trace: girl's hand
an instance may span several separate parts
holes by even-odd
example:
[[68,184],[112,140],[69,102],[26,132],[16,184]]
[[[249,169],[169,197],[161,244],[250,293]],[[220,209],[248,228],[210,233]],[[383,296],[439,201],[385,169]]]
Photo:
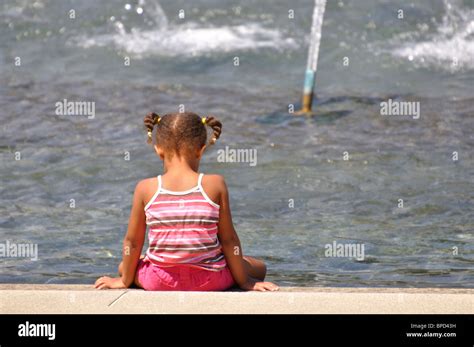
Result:
[[249,278],[247,282],[239,287],[241,288],[241,289],[249,291],[275,291],[280,290],[278,286],[271,282],[259,282],[252,278]]
[[100,278],[95,282],[95,288],[98,289],[120,289],[127,288],[120,277],[118,278],[113,278],[105,276],[104,276]]

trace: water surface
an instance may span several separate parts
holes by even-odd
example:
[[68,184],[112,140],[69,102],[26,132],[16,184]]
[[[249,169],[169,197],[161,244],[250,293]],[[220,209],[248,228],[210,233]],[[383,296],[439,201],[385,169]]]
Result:
[[[0,239],[38,243],[40,260],[1,259],[0,281],[23,283],[91,283],[100,275],[114,272],[120,259],[121,240],[125,234],[134,186],[140,179],[160,174],[161,164],[145,141],[141,118],[149,111],[174,112],[180,103],[199,114],[214,114],[224,121],[223,137],[202,162],[202,172],[224,174],[230,190],[234,222],[247,254],[263,258],[269,265],[269,279],[284,285],[312,286],[447,287],[472,287],[474,282],[473,164],[474,6],[473,1],[328,1],[323,28],[317,82],[316,116],[310,119],[290,117],[287,112],[288,104],[299,103],[311,25],[312,1],[154,1],[107,1],[11,0],[0,4],[0,95],[1,138]],[[420,102],[421,118],[380,116],[380,102],[388,99]],[[96,102],[96,118],[55,115],[55,103],[64,99]],[[258,149],[258,163],[254,168],[244,163],[218,163],[216,152],[224,147]],[[325,246],[333,242],[365,244],[365,260],[325,257]],[[68,10],[75,9],[76,19],[69,19]],[[397,19],[398,9],[404,9],[404,19]],[[22,65],[16,68],[13,62],[19,55]],[[185,19],[178,18],[179,9],[185,9]],[[288,19],[288,10],[294,10],[295,19]],[[14,161],[14,152],[21,152],[20,161]],[[124,66],[124,57],[130,57],[130,66]],[[404,200],[404,208],[398,208],[399,198]],[[343,66],[344,57],[349,57],[349,66]],[[348,152],[350,160],[343,160],[343,152]],[[453,152],[458,152],[459,160],[453,161]],[[240,66],[232,64],[238,56]]]

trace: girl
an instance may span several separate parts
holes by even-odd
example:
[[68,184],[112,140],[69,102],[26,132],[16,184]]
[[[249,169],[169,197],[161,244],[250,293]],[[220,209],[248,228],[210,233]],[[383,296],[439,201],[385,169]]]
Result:
[[[142,180],[136,185],[127,233],[123,243],[123,259],[118,269],[119,278],[101,277],[96,281],[95,287],[99,289],[129,288],[132,284],[147,290],[221,291],[236,285],[245,290],[270,291],[278,290],[277,286],[270,282],[263,282],[266,274],[266,265],[260,260],[243,256],[239,239],[234,229],[231,216],[228,191],[223,177],[218,175],[204,175],[198,172],[200,160],[207,146],[207,136],[206,125],[212,129],[213,135],[209,145],[214,144],[221,134],[222,124],[213,117],[200,118],[196,113],[180,113],[168,114],[162,117],[154,113],[150,113],[143,119],[148,132],[148,142],[152,143],[152,130],[157,126],[154,149],[164,164],[164,175]],[[144,258],[140,257],[145,238],[146,226],[149,227],[149,247]]]

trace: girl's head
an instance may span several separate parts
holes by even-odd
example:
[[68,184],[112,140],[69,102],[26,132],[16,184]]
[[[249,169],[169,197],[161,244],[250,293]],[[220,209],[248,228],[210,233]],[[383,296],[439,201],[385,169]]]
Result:
[[176,155],[178,157],[193,158],[200,157],[207,145],[207,125],[211,128],[213,132],[209,145],[213,145],[220,136],[222,128],[221,122],[212,116],[202,118],[196,114],[191,112],[173,113],[160,116],[154,113],[147,114],[144,119],[144,124],[148,131],[148,142],[152,143],[152,131],[156,125],[155,142],[155,149],[161,158],[171,158]]

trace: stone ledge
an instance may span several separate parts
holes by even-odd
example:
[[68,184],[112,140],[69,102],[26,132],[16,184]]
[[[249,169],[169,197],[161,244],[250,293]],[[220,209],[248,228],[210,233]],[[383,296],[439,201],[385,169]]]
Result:
[[408,314],[474,314],[474,289],[414,288],[337,288],[315,287],[282,287],[279,292],[245,292],[237,290],[224,292],[147,292],[138,289],[108,290],[99,291],[88,285],[52,285],[20,284],[0,284],[0,313],[7,314],[113,314],[117,313],[132,314],[211,314],[215,313],[262,314]]

